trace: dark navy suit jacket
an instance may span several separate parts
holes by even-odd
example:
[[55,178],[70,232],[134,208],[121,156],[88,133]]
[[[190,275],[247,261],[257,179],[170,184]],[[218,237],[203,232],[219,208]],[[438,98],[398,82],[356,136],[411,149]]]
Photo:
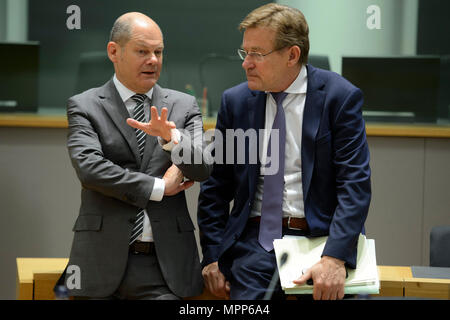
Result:
[[[315,68],[307,64],[308,82],[303,121],[301,148],[302,180],[305,214],[312,236],[329,236],[323,254],[344,260],[349,268],[356,268],[356,251],[358,235],[362,232],[367,215],[371,196],[369,154],[362,111],[363,97],[360,90],[336,73]],[[208,180],[202,183],[199,199],[198,218],[203,256],[203,266],[218,260],[223,254],[241,235],[247,222],[254,198],[261,163],[250,163],[244,164],[221,164],[215,163],[213,171]],[[263,129],[265,120],[266,92],[250,90],[245,82],[223,92],[221,107],[217,119],[216,129],[223,133],[224,145],[226,142],[226,129]],[[255,147],[247,139],[245,154],[247,161]],[[231,214],[230,210],[230,200],[234,200]],[[234,153],[235,160],[238,152],[237,148]]]

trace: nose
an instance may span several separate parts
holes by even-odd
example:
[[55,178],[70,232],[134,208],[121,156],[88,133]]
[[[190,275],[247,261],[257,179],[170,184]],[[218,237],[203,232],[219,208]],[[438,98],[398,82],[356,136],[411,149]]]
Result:
[[153,51],[147,59],[146,62],[148,64],[154,64],[158,62],[158,58],[154,52]]
[[250,60],[249,56],[246,56],[243,62],[242,61],[242,66],[244,70],[246,70],[252,68],[254,65],[252,61]]

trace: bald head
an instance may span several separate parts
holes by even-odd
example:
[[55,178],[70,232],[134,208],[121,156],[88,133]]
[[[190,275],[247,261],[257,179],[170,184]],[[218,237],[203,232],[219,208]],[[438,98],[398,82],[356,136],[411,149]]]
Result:
[[116,76],[119,81],[129,89],[136,93],[146,93],[155,85],[159,78],[162,67],[164,43],[161,30],[154,20],[143,14],[136,12],[130,12],[121,16],[115,21],[107,47],[108,58],[113,62]]
[[110,41],[116,42],[121,46],[123,46],[129,41],[133,34],[133,30],[136,26],[147,27],[151,27],[152,29],[156,29],[160,32],[162,38],[162,33],[159,27],[154,20],[143,14],[138,12],[130,12],[124,14],[117,19],[114,24],[111,31],[110,36]]

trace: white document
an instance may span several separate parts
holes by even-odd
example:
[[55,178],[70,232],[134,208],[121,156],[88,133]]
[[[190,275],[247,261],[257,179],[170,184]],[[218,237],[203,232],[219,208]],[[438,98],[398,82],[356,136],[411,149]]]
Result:
[[[302,273],[319,261],[321,257],[326,241],[328,237],[315,237],[311,238],[292,236],[287,236],[282,239],[278,239],[274,240],[274,246],[278,267],[282,289],[288,294],[311,294],[313,289],[311,285],[306,285],[298,286],[292,282],[301,277]],[[346,294],[374,294],[379,293],[379,277],[376,262],[375,247],[375,243],[373,239],[366,239],[365,235],[360,235],[358,240],[357,257],[357,269],[348,269],[348,276],[346,280],[344,290]],[[280,267],[281,256],[286,252],[288,256],[286,262]]]

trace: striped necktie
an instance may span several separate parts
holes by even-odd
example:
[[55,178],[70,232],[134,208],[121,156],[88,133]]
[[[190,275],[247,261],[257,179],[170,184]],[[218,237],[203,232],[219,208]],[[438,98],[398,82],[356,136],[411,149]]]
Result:
[[[144,102],[147,96],[144,94],[136,94],[131,98],[137,103],[133,111],[133,119],[141,122],[145,122]],[[136,220],[132,230],[129,244],[131,245],[143,232],[144,216],[144,210],[140,209],[136,217]],[[138,147],[141,158],[143,157],[144,150],[146,137],[146,134],[143,130],[135,129],[138,145]]]
[[[136,102],[136,106],[134,107],[133,114],[133,119],[134,119],[141,122],[145,122],[144,102],[147,96],[144,94],[136,94],[131,98]],[[144,151],[146,134],[143,130],[135,129],[137,138],[139,151],[141,158],[143,157],[143,153]]]

